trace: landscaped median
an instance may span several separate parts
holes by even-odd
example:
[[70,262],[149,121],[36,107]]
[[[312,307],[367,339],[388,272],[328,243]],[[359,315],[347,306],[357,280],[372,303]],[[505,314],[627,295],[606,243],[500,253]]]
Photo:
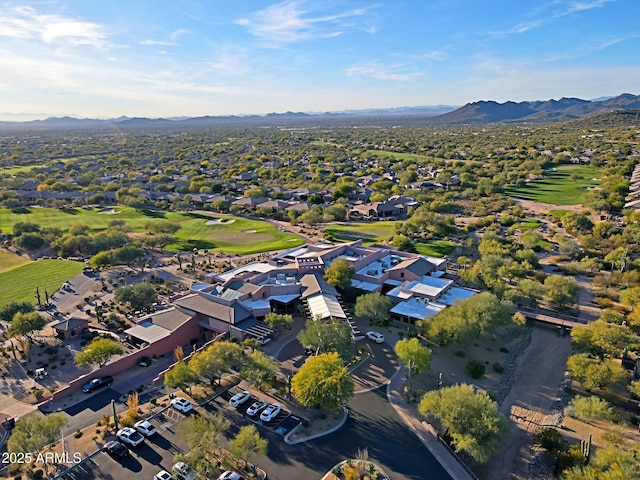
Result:
[[389,480],[390,478],[382,469],[382,468],[373,462],[367,459],[367,454],[366,450],[359,452],[359,456],[364,458],[354,459],[348,459],[341,462],[332,468],[332,470],[323,476],[321,480],[346,480],[355,478],[365,480]]

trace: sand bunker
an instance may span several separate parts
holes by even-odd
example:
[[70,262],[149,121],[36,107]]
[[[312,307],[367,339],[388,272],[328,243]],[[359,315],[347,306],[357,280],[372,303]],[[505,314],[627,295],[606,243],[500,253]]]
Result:
[[109,208],[111,209],[104,209],[98,212],[100,214],[105,214],[109,215],[118,214],[121,212],[119,211],[117,211],[113,208]]
[[241,233],[255,233],[258,231],[256,230],[245,230]]
[[236,219],[212,219],[206,221],[205,225],[224,224],[230,224],[236,221],[234,220]]

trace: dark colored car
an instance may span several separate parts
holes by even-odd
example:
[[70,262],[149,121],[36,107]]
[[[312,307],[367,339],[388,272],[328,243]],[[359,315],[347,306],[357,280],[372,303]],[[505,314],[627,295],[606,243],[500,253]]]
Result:
[[83,392],[90,393],[102,387],[111,385],[113,381],[113,377],[109,376],[106,376],[98,378],[92,380],[88,383],[83,386]]
[[139,359],[137,363],[140,366],[144,367],[148,367],[152,364],[152,360],[150,357],[144,356]]
[[118,441],[109,441],[103,446],[103,450],[113,457],[120,458],[125,457],[129,455],[129,451],[127,447],[122,443]]

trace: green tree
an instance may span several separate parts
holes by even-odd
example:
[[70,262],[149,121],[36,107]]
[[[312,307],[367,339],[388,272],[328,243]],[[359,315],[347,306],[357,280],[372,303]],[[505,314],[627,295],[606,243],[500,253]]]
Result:
[[640,477],[640,463],[636,457],[638,453],[632,449],[627,449],[614,445],[609,445],[602,448],[598,448],[590,460],[588,465],[582,465],[574,466],[562,473],[562,480],[634,480]]
[[413,375],[421,373],[430,367],[431,359],[431,350],[421,344],[417,338],[413,338],[409,339],[402,339],[397,342],[395,346],[395,351],[400,361],[405,365],[408,375],[409,390],[412,390],[412,383]]
[[180,423],[178,427],[178,434],[179,438],[185,441],[189,448],[186,454],[176,455],[175,461],[182,461],[186,463],[204,478],[217,478],[219,470],[216,464],[222,453],[220,449],[220,435],[230,427],[230,422],[220,414],[203,413],[203,414],[190,416]]
[[544,283],[545,289],[545,298],[556,306],[560,310],[564,309],[573,305],[577,302],[579,287],[578,283],[572,278],[559,275],[551,275],[545,279]]
[[584,325],[577,325],[572,329],[571,334],[572,345],[577,351],[586,353],[603,358],[606,356],[620,357],[624,349],[638,345],[638,336],[627,326],[608,323],[602,318]]
[[571,355],[567,360],[567,368],[576,380],[584,387],[588,389],[601,389],[620,383],[626,379],[626,373],[623,367],[618,363],[612,360],[600,360],[583,353]]
[[574,417],[586,422],[589,422],[593,420],[608,420],[612,418],[613,410],[608,402],[596,396],[582,396],[580,395],[573,398],[569,404],[568,409],[569,414]]
[[245,360],[240,372],[241,377],[251,384],[259,388],[264,385],[268,386],[272,385],[279,370],[279,364],[274,358],[267,355],[260,351],[255,351],[250,355],[246,356]]
[[89,260],[92,267],[99,269],[107,267],[113,265],[114,261],[113,255],[111,251],[100,251]]
[[201,378],[208,380],[212,386],[216,382],[220,382],[221,376],[225,373],[231,371],[232,367],[241,361],[243,352],[241,346],[235,343],[224,341],[214,342],[214,343],[205,349],[193,355],[189,363],[190,368]]
[[339,289],[344,290],[348,288],[355,273],[354,269],[344,258],[338,258],[325,270],[325,278],[329,284]]
[[271,328],[276,331],[279,331],[286,328],[290,328],[293,324],[293,316],[286,314],[280,314],[273,312],[271,312],[266,315],[264,320],[269,326]]
[[356,298],[355,313],[357,316],[368,317],[376,324],[380,324],[388,320],[390,311],[392,307],[391,302],[387,296],[377,292],[369,294],[363,295]]
[[348,401],[354,394],[354,383],[347,369],[336,352],[322,354],[308,358],[292,379],[292,392],[302,405],[308,408],[320,407],[329,411],[336,411]]
[[34,306],[31,302],[25,301],[20,302],[12,301],[5,305],[0,308],[0,320],[8,323],[12,321],[16,313],[28,313],[34,311]]
[[488,292],[484,292],[473,296],[462,302],[441,311],[430,319],[418,322],[419,328],[425,332],[429,337],[434,338],[443,343],[449,343],[468,344],[480,336],[492,333],[500,326],[507,324],[512,321],[512,310],[510,305],[502,302],[494,295]]
[[28,342],[31,342],[31,334],[44,328],[47,322],[40,314],[34,311],[26,313],[19,312],[15,314],[8,329],[8,334],[11,338],[18,337],[28,360],[30,360],[29,347]]
[[419,407],[420,413],[426,417],[433,417],[438,419],[445,431],[450,435],[453,441],[453,446],[456,451],[467,451],[477,462],[485,462],[498,450],[500,442],[507,432],[507,419],[499,412],[497,403],[484,394],[475,392],[471,385],[461,384],[455,386],[443,388],[439,390],[427,392],[422,398]]
[[183,390],[188,389],[190,395],[192,385],[198,382],[199,377],[196,372],[195,373],[191,367],[181,360],[176,363],[165,375],[164,379],[164,383],[167,387],[174,388],[179,388]]
[[149,307],[157,301],[157,295],[155,289],[151,284],[144,282],[129,286],[121,287],[115,290],[115,300],[120,303],[129,303],[132,309],[136,310]]
[[391,245],[395,247],[399,250],[407,252],[416,252],[416,246],[414,242],[410,238],[404,235],[399,234],[394,236],[392,242],[391,240]]
[[640,286],[634,286],[620,291],[619,298],[620,302],[631,310],[634,310],[640,303]]
[[82,351],[76,354],[75,361],[76,365],[80,368],[89,367],[96,364],[102,367],[113,357],[117,355],[121,355],[124,351],[123,347],[117,342],[108,338],[96,338],[82,349]]
[[321,353],[336,352],[345,360],[350,357],[351,349],[351,328],[345,323],[332,318],[328,321],[314,320],[310,319],[305,323],[305,328],[298,333],[297,338],[303,347],[315,350],[316,354]]
[[245,462],[245,467],[248,466],[248,462],[252,454],[256,453],[260,455],[266,455],[268,448],[268,441],[261,437],[255,425],[247,425],[240,428],[240,429],[233,439],[229,440],[230,449],[231,453]]
[[15,425],[8,440],[7,448],[10,453],[33,453],[38,452],[47,446],[59,440],[62,428],[68,422],[62,413],[55,413],[44,416],[32,414],[21,417],[17,420]]

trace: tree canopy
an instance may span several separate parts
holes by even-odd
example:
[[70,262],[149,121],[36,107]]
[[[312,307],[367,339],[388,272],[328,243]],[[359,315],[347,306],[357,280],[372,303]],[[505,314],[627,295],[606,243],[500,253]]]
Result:
[[512,320],[511,305],[500,301],[496,296],[488,292],[484,292],[473,296],[462,302],[454,305],[441,311],[430,319],[418,322],[420,329],[428,336],[444,344],[450,343],[467,344],[481,336],[494,332],[499,326],[507,324]]
[[310,357],[293,377],[291,383],[293,393],[303,406],[310,408],[319,406],[327,411],[335,411],[347,402],[354,394],[354,384],[349,372],[336,352],[332,352]]
[[407,370],[409,378],[409,389],[411,389],[411,382],[414,374],[418,374],[421,373],[429,368],[431,363],[431,350],[421,344],[417,338],[410,339],[402,339],[397,342],[395,346],[395,351],[398,358],[405,366]]
[[350,287],[350,283],[355,273],[355,271],[346,260],[342,258],[337,258],[325,271],[325,280],[331,285],[341,290],[344,290]]
[[23,313],[19,312],[14,315],[8,330],[9,336],[18,336],[29,337],[33,332],[41,330],[46,325],[47,321],[38,313],[34,311]]
[[609,359],[605,360],[594,358],[584,353],[579,353],[571,356],[567,359],[567,368],[578,382],[587,389],[604,388],[620,383],[626,379],[626,374],[625,370],[619,363]]
[[350,355],[351,349],[351,329],[347,324],[332,318],[327,321],[321,320],[306,320],[305,328],[298,333],[297,338],[304,348],[311,348],[317,353],[337,352],[343,359],[347,359]]
[[179,388],[183,390],[188,389],[194,384],[198,382],[199,377],[190,366],[181,360],[176,363],[164,376],[164,384],[171,388]]
[[120,303],[129,303],[132,309],[136,309],[147,308],[157,301],[157,295],[153,285],[144,282],[133,285],[117,288],[115,292],[115,300]]
[[229,443],[231,453],[237,457],[243,459],[246,466],[252,454],[255,453],[266,456],[268,448],[268,441],[262,438],[255,425],[244,425],[238,432],[233,439],[231,439]]
[[476,393],[471,385],[461,384],[428,392],[422,397],[419,406],[419,410],[422,415],[438,419],[442,426],[452,438],[453,448],[457,451],[467,451],[477,462],[485,462],[498,450],[501,439],[507,434],[507,420],[498,410],[498,405],[486,395],[480,393]]
[[89,367],[96,364],[102,366],[108,362],[112,357],[124,353],[123,347],[117,342],[108,338],[97,338],[85,346],[75,357],[75,363],[80,368]]
[[269,356],[258,350],[256,350],[251,355],[247,355],[244,360],[245,360],[240,372],[241,377],[245,379],[246,381],[259,388],[264,385],[272,385],[279,370],[279,364],[274,358]]
[[34,415],[33,414],[24,416],[18,419],[12,431],[8,441],[7,448],[9,452],[18,453],[31,453],[39,451],[46,446],[59,440],[62,428],[67,422],[63,414],[59,413],[55,413],[44,416]]
[[616,357],[620,357],[624,349],[638,345],[638,336],[627,326],[608,323],[602,318],[584,325],[578,325],[573,328],[571,332],[572,345],[577,351],[586,353],[603,358],[608,355]]
[[376,292],[371,294],[362,295],[356,298],[355,313],[358,316],[367,317],[371,319],[374,323],[379,324],[383,322],[389,318],[390,309],[392,308],[392,304],[390,300],[387,296]]
[[190,368],[200,377],[207,380],[212,384],[219,382],[222,375],[230,371],[232,367],[240,362],[243,354],[242,347],[238,344],[226,341],[213,342],[214,343],[205,349],[194,354],[189,363]]
[[572,278],[559,275],[551,275],[545,279],[544,283],[545,289],[545,298],[559,309],[561,310],[573,306],[577,301],[579,290],[579,284]]

